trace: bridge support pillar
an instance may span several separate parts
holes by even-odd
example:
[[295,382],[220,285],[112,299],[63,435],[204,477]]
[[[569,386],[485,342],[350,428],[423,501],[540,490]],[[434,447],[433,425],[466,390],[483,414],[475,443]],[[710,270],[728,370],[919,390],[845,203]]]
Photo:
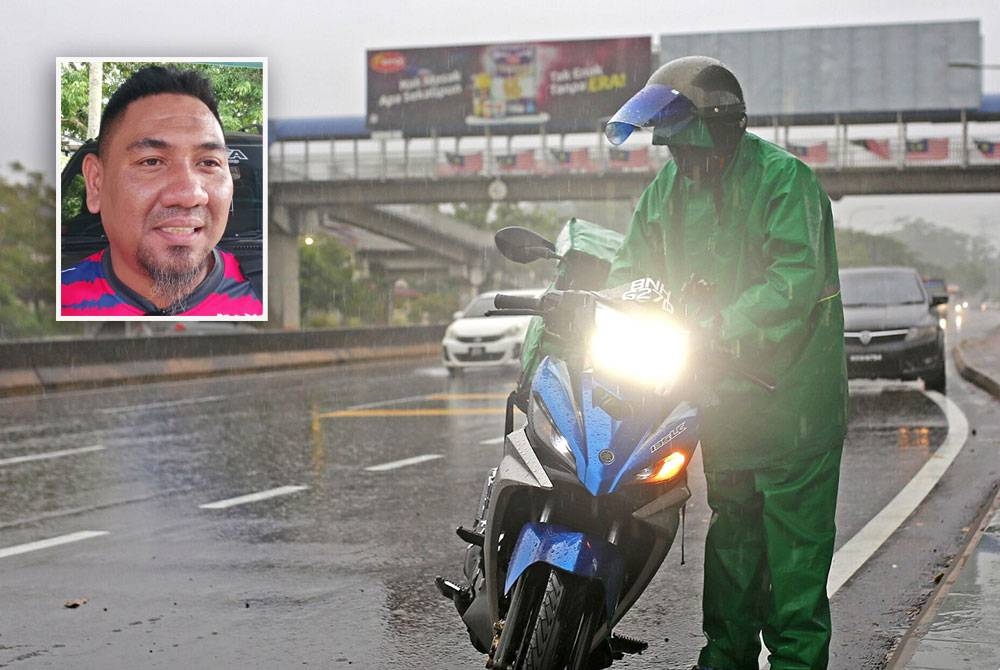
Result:
[[268,245],[268,299],[269,327],[287,330],[300,330],[299,261],[298,236],[278,226],[271,226],[269,230]]

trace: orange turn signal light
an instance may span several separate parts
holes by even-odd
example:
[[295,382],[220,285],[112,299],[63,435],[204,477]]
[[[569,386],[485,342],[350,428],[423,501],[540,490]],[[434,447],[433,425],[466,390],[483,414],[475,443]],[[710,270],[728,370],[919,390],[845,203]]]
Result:
[[682,471],[686,463],[686,457],[684,453],[679,451],[673,451],[664,458],[655,468],[654,473],[647,481],[650,482],[660,482],[668,480],[674,477]]

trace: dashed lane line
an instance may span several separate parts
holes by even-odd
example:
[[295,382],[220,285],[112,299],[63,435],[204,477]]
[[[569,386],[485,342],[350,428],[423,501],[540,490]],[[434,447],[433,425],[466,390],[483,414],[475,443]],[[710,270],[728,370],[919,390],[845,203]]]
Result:
[[143,410],[155,409],[205,403],[227,399],[231,396],[219,395],[200,397],[142,404],[99,409],[94,412],[104,414]]
[[102,445],[95,445],[93,446],[39,453],[14,457],[0,459],[0,467],[35,461],[44,460],[100,451],[106,448]]
[[432,394],[424,397],[428,400],[490,400],[499,399],[506,400],[510,393],[441,393],[439,394]]
[[12,556],[48,548],[110,534],[109,531],[80,531],[78,532],[47,539],[9,547],[0,549],[0,559]]
[[439,454],[425,454],[418,456],[399,460],[363,468],[369,472],[381,472],[396,469],[437,459],[444,457]]
[[317,418],[376,417],[416,417],[462,415],[501,415],[505,413],[505,408],[434,408],[412,409],[368,409],[342,410],[317,414]]
[[297,485],[289,485],[267,490],[209,503],[199,505],[199,508],[206,509],[223,509],[235,506],[264,500],[280,496],[287,495],[307,489],[309,486]]

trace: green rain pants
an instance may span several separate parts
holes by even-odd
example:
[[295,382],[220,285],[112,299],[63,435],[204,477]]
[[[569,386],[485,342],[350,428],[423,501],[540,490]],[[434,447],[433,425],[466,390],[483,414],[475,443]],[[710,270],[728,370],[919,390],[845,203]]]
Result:
[[713,512],[706,540],[703,603],[703,629],[708,642],[700,654],[699,664],[720,670],[758,670],[761,631],[768,650],[771,670],[826,670],[831,634],[830,608],[826,588],[835,542],[835,514],[842,447],[817,457],[765,469],[706,473],[709,505]]

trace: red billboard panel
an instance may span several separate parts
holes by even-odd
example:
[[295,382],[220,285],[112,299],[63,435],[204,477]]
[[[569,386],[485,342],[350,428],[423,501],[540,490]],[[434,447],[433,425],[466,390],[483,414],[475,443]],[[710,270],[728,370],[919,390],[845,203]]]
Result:
[[438,134],[480,134],[488,127],[496,133],[531,132],[542,125],[550,132],[594,131],[646,82],[651,72],[651,40],[648,36],[592,40],[529,42],[425,48],[368,50],[367,55],[367,127],[373,131],[400,131],[411,136]]

